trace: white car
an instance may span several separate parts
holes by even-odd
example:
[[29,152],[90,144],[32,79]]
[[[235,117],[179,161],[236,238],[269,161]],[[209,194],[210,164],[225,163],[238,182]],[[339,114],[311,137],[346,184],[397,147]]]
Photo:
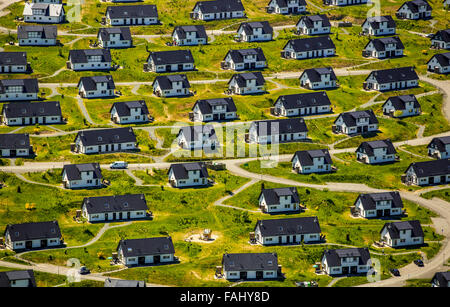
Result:
[[117,161],[110,164],[110,168],[113,169],[126,169],[128,167],[128,163],[123,161]]

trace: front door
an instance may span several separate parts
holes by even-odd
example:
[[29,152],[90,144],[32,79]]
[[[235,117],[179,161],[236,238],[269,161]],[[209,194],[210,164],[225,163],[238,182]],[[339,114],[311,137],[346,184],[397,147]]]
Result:
[[279,244],[282,244],[282,238],[283,237],[279,236]]
[[166,65],[166,71],[169,72],[171,71],[171,65]]
[[181,64],[179,65],[178,66],[178,71],[183,71],[183,65]]
[[116,218],[116,213],[114,211],[113,216],[113,220],[117,219]]
[[17,153],[15,149],[11,149],[13,150],[10,150],[10,155],[11,157],[15,157]]
[[382,217],[383,215],[383,210],[377,210],[377,217]]
[[129,212],[127,212],[127,219],[130,219],[131,217],[131,213]]
[[352,266],[350,269],[350,273],[353,274],[357,274],[357,266]]
[[390,214],[390,209],[384,209],[383,216],[389,216]]
[[247,272],[245,271],[241,271],[240,274],[240,279],[247,279]]
[[32,249],[32,241],[26,241],[25,245],[26,249]]
[[47,247],[47,242],[48,244],[47,240],[41,240],[41,248],[43,248]]
[[429,180],[429,184],[434,184],[434,177],[430,177]]
[[349,267],[342,267],[342,274],[347,275],[349,272]]
[[160,256],[161,257],[160,255],[157,255],[153,257],[154,259],[154,263],[157,264],[161,262]]
[[441,176],[441,178],[440,182],[442,183],[446,183],[446,176]]
[[286,236],[286,243],[289,244],[290,242],[290,236],[288,236],[290,235]]
[[256,271],[256,279],[263,279],[263,275],[264,277],[263,272],[263,271]]
[[140,265],[144,265],[145,263],[145,257],[138,257],[138,264]]

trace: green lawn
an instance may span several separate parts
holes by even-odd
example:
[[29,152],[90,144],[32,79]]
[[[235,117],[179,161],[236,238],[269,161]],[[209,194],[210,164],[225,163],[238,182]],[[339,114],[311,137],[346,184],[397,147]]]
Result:
[[449,189],[445,189],[437,190],[421,194],[422,197],[429,199],[431,199],[435,197],[440,198],[448,202],[450,202],[450,187]]

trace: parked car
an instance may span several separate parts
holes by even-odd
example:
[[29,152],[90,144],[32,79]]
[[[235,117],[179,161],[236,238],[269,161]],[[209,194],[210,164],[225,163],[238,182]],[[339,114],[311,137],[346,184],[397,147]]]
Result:
[[113,169],[126,169],[128,167],[128,163],[123,161],[116,161],[111,164],[110,163],[110,168]]
[[84,266],[82,266],[81,268],[80,266],[79,273],[79,274],[84,275],[89,274],[90,272],[90,270]]
[[422,267],[424,266],[424,264],[422,260],[421,259],[417,259],[415,260],[414,261],[414,262],[417,266]]
[[395,276],[400,276],[400,273],[398,269],[394,268],[390,269],[390,272]]
[[315,281],[304,281],[302,282],[295,282],[295,285],[298,287],[318,287],[318,283]]

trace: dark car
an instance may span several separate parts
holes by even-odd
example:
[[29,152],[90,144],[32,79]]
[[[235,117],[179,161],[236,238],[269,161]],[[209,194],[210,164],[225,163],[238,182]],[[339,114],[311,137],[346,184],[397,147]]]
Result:
[[84,266],[82,266],[79,270],[79,274],[84,275],[89,274],[90,272],[90,270]]
[[390,272],[395,276],[400,276],[400,273],[398,269],[394,268],[389,270],[391,271]]
[[421,259],[417,259],[415,260],[414,261],[414,262],[417,266],[422,267],[424,266],[424,264],[422,260]]

